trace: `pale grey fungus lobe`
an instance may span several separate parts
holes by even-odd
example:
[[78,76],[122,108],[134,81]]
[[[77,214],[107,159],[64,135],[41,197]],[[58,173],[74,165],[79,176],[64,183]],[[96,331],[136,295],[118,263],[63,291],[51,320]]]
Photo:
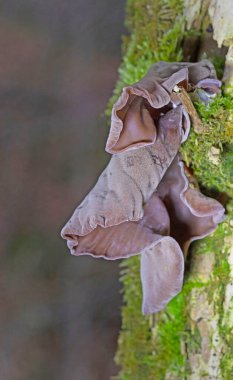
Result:
[[187,173],[178,153],[180,145],[188,138],[190,127],[189,111],[179,96],[179,90],[197,94],[201,93],[200,99],[206,103],[220,91],[221,82],[217,80],[213,65],[209,61],[205,60],[197,63],[175,63],[159,62],[152,66],[146,75],[138,82],[123,89],[119,98],[113,107],[110,132],[106,144],[106,150],[113,155],[108,165],[99,178],[96,184],[77,209],[62,230],[61,235],[66,240],[71,253],[78,256],[85,255],[112,260],[125,258],[135,255],[141,254],[141,276],[143,295],[143,303],[142,310],[144,314],[154,313],[164,308],[167,304],[182,288],[184,269],[184,258],[191,242],[212,233],[224,217],[224,209],[219,202],[203,195],[197,188],[193,188],[194,179]]

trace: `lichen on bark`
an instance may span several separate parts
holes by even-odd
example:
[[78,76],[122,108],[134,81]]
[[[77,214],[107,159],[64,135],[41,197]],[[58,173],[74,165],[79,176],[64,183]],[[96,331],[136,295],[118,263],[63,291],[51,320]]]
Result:
[[[193,170],[204,193],[216,198],[226,206],[227,218],[212,235],[192,245],[186,265],[186,273],[183,290],[167,307],[164,311],[149,317],[141,316],[141,288],[139,272],[139,257],[133,257],[121,263],[121,279],[123,287],[122,329],[119,338],[119,343],[116,360],[120,367],[118,380],[194,380],[198,379],[227,380],[232,379],[233,367],[233,247],[233,223],[232,219],[233,203],[233,103],[231,94],[226,94],[232,82],[226,81],[224,94],[220,96],[208,107],[198,104],[196,106],[203,123],[206,133],[198,135],[192,130],[188,139],[181,151],[184,160]],[[145,74],[150,65],[159,60],[176,61],[183,59],[193,59],[210,58],[215,65],[218,73],[222,76],[223,70],[224,56],[228,51],[224,48],[219,49],[214,41],[209,13],[210,0],[195,2],[196,7],[189,15],[186,6],[193,1],[157,0],[127,0],[127,24],[130,34],[123,42],[123,61],[119,71],[119,79],[113,96],[109,103],[108,114],[122,87],[138,80]],[[187,22],[187,13],[190,17]]]

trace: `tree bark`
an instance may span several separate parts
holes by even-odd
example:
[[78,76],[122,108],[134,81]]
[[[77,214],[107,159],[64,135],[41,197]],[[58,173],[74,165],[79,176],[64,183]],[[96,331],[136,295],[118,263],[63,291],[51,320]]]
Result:
[[128,0],[127,11],[127,24],[131,34],[125,41],[123,62],[120,71],[120,78],[113,98],[110,102],[110,107],[123,85],[135,82],[143,75],[151,64],[159,60],[175,61],[182,60],[193,61],[208,57],[215,64],[219,77],[224,79],[224,93],[207,109],[201,107],[197,109],[208,132],[204,135],[196,135],[193,130],[181,153],[186,164],[192,168],[204,193],[215,197],[225,205],[227,210],[227,217],[214,234],[192,245],[186,265],[186,275],[183,290],[167,307],[164,311],[149,317],[141,316],[141,287],[139,277],[139,258],[135,257],[122,263],[122,278],[124,297],[124,305],[122,309],[122,330],[119,337],[119,347],[115,359],[121,368],[117,379],[124,380],[208,380],[230,380],[233,376],[233,225],[232,217],[233,203],[233,169],[233,101],[231,97],[233,85],[233,42],[232,5],[230,0],[189,0],[181,1],[167,0]]

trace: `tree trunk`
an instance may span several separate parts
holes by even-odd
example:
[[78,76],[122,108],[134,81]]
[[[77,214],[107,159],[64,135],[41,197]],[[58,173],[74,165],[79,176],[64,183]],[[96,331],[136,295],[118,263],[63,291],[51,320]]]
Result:
[[[233,20],[231,0],[185,0],[183,4],[182,0],[128,0],[126,24],[130,31],[130,36],[124,38],[123,51],[123,61],[120,71],[120,78],[114,95],[110,103],[109,109],[123,85],[128,85],[140,79],[155,61],[164,60],[169,61],[210,59],[214,63],[220,80],[224,74],[225,87],[223,95],[218,97],[209,107],[199,106],[198,111],[206,129],[206,134],[198,135],[192,130],[188,140],[181,149],[182,156],[187,165],[191,167],[198,180],[203,193],[218,199],[227,208],[227,217],[214,234],[198,242],[192,244],[186,265],[186,273],[183,290],[167,307],[164,311],[149,317],[141,316],[141,288],[139,270],[139,256],[121,262],[124,297],[124,305],[122,309],[122,330],[119,337],[119,345],[115,360],[121,367],[118,380],[208,380],[229,380],[233,378],[233,227],[232,215],[233,205],[232,199],[233,195],[233,102],[231,97],[233,85]],[[226,57],[225,73],[223,66]]]

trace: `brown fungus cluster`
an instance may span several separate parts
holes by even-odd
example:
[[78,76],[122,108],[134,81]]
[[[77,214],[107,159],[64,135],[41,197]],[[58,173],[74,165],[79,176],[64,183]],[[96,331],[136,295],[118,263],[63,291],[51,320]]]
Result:
[[197,63],[174,63],[160,62],[153,65],[145,76],[138,82],[122,89],[122,93],[113,107],[110,133],[106,145],[106,151],[113,154],[111,160],[94,187],[78,207],[62,230],[61,235],[65,239],[72,254],[77,255],[90,255],[96,258],[104,258],[110,260],[120,259],[141,254],[141,278],[143,294],[143,303],[142,310],[144,314],[154,313],[164,308],[167,304],[182,288],[184,268],[184,258],[191,242],[212,233],[224,218],[224,209],[220,203],[213,199],[205,196],[194,186],[195,180],[187,171],[178,153],[180,145],[188,138],[190,123],[194,124],[196,116],[191,100],[193,94],[206,104],[220,91],[221,82],[217,80],[213,65],[209,61],[205,60]]

